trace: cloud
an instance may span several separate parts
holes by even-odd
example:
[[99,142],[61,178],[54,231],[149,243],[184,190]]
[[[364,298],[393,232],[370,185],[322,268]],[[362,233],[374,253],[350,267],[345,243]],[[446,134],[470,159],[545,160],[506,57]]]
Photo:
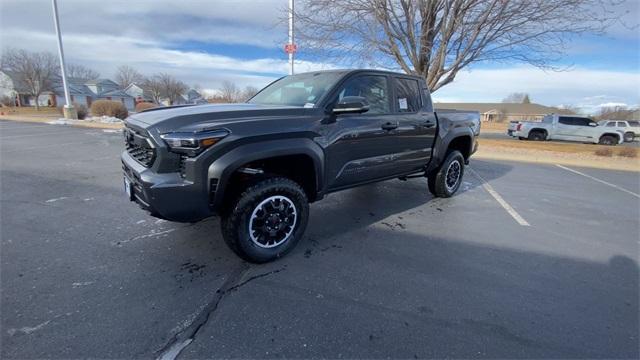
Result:
[[567,105],[579,106],[588,112],[601,104],[609,103],[640,104],[640,73],[634,72],[595,70],[580,68],[562,72],[545,71],[529,66],[516,67],[495,69],[480,69],[460,72],[453,83],[437,91],[434,95],[434,99],[441,102],[498,102],[512,92],[525,92],[529,94],[533,102],[552,106]]

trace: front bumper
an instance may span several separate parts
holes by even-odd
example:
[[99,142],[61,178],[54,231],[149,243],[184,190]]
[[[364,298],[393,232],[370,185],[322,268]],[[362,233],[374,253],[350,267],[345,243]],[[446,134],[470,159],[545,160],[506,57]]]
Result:
[[124,176],[131,182],[131,200],[136,202],[140,207],[147,211],[153,216],[172,221],[183,222],[194,222],[213,215],[209,205],[208,192],[206,186],[187,181],[181,177],[179,173],[156,173],[140,164],[125,151],[121,155]]

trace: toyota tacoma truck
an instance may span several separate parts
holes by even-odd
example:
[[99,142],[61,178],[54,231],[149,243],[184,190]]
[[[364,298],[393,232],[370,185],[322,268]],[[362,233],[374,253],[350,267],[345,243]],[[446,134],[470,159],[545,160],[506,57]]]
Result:
[[224,240],[235,253],[247,261],[262,263],[283,256],[297,244],[303,235],[309,217],[309,203],[317,201],[330,193],[369,183],[396,178],[426,177],[429,191],[439,197],[451,197],[461,185],[465,165],[476,149],[480,128],[479,113],[448,110],[436,113],[426,84],[422,78],[389,72],[368,70],[338,70],[297,74],[277,79],[245,103],[169,107],[146,110],[126,118],[124,132],[126,149],[121,155],[125,190],[129,198],[156,217],[179,222],[193,222],[215,215],[221,216],[221,229]]
[[571,115],[563,115],[551,114],[545,116],[541,122],[511,122],[507,131],[508,136],[516,137],[521,140],[532,140],[536,141],[553,140],[560,140],[607,145],[616,145],[624,142],[624,132],[614,128],[615,129],[600,126],[590,118]]

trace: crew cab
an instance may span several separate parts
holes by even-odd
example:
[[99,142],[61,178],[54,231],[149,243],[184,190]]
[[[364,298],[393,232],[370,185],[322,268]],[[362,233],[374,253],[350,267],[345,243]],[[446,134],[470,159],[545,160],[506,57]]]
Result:
[[149,109],[126,118],[124,132],[126,149],[121,155],[125,190],[129,198],[156,217],[178,222],[193,222],[219,214],[223,239],[236,254],[250,262],[266,262],[282,256],[294,247],[303,235],[309,215],[309,203],[322,199],[326,194],[373,182],[397,178],[427,177],[428,189],[437,197],[451,197],[461,184],[465,166],[476,149],[480,127],[479,112],[447,111],[436,114],[425,81],[419,77],[374,70],[337,70],[297,74],[280,78],[266,87],[246,103],[185,106]]
[[536,141],[553,140],[560,140],[607,145],[616,145],[624,142],[624,136],[623,132],[613,129],[600,126],[590,118],[571,115],[563,115],[551,114],[545,116],[541,122],[511,122],[507,131],[508,136],[516,137],[521,140],[532,140]]

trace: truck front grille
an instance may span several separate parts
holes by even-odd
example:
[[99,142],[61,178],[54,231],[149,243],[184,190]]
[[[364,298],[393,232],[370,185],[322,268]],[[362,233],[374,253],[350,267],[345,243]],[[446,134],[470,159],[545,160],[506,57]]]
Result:
[[128,153],[137,161],[141,164],[146,167],[152,166],[155,159],[155,148],[152,146],[148,137],[133,129],[126,126],[123,131],[125,139],[125,146]]

